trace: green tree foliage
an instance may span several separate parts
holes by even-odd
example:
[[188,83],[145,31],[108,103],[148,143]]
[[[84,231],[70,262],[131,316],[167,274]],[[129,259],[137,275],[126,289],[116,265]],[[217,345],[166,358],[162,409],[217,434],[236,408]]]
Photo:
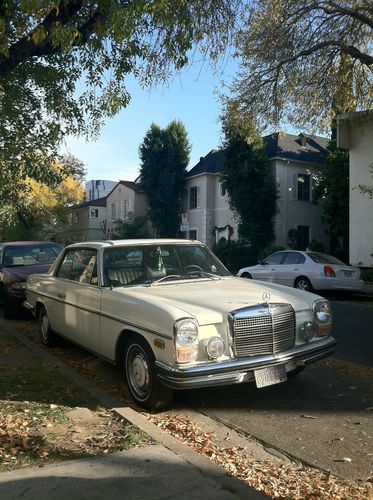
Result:
[[49,182],[50,173],[49,166],[55,160],[60,143],[67,134],[77,134],[96,138],[99,129],[106,117],[111,117],[129,103],[130,97],[126,87],[126,76],[135,75],[143,86],[168,79],[171,73],[187,64],[192,47],[197,47],[207,57],[215,58],[229,43],[239,10],[240,0],[131,0],[39,0],[27,1],[9,0],[0,3],[0,202],[17,201],[18,181],[27,177]]
[[190,146],[186,130],[182,122],[173,121],[164,129],[153,123],[147,133],[139,150],[141,162],[141,181],[149,203],[149,216],[159,237],[175,237],[178,233],[182,204],[182,200],[185,190],[186,169],[189,162]]
[[249,7],[249,15],[236,40],[238,54],[241,59],[241,71],[231,88],[241,114],[254,115],[260,126],[291,124],[305,130],[328,131],[337,112],[346,112],[358,109],[370,109],[373,104],[373,12],[371,0],[252,0]]
[[134,216],[131,212],[127,220],[120,220],[116,221],[116,226],[114,234],[112,239],[125,239],[148,238],[149,236],[147,228],[148,217],[144,216]]
[[333,240],[338,241],[341,247],[347,245],[349,234],[349,156],[348,152],[336,147],[336,141],[331,141],[327,149],[327,153],[319,182],[315,190],[316,197],[323,198],[323,221],[327,225],[330,235]]
[[222,166],[221,181],[225,183],[229,196],[230,207],[239,219],[239,235],[251,245],[253,252],[258,254],[274,240],[274,220],[276,212],[277,189],[266,154],[263,141],[259,135],[253,121],[238,120],[235,107],[228,107],[226,114],[223,118],[223,123],[225,159]]

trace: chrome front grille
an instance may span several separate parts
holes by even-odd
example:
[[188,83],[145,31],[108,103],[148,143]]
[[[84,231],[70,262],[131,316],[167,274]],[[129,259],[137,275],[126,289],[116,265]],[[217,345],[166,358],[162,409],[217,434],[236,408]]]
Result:
[[231,312],[230,315],[230,325],[233,342],[233,348],[234,352],[237,357],[242,357],[271,354],[277,353],[292,348],[295,342],[295,314],[291,304],[261,304],[259,305],[250,307]]

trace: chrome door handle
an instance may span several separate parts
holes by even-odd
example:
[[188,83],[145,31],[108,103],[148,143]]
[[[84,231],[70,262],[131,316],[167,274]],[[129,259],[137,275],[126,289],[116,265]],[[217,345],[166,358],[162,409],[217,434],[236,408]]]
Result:
[[65,299],[66,295],[62,293],[59,293],[57,294],[59,298],[64,299]]

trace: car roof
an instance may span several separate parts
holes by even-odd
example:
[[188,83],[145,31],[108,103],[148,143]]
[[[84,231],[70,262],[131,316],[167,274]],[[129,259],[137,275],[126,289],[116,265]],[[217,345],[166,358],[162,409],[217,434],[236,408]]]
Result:
[[96,247],[94,248],[107,248],[119,246],[151,245],[178,244],[176,245],[182,244],[186,245],[203,244],[196,240],[178,239],[170,239],[163,238],[161,239],[131,239],[113,240],[81,242],[72,244],[66,248]]
[[50,244],[54,245],[61,246],[59,243],[48,241],[11,241],[9,242],[4,242],[0,243],[1,248],[2,247],[9,246],[26,246],[35,245]]

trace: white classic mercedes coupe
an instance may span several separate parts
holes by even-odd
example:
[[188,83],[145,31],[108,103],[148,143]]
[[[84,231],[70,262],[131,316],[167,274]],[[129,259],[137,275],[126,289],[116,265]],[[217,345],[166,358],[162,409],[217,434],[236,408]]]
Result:
[[131,395],[137,404],[148,409],[159,409],[170,402],[174,389],[196,388],[254,381],[261,387],[285,381],[288,376],[296,375],[308,364],[330,355],[335,351],[336,340],[331,336],[331,310],[328,301],[314,294],[278,285],[245,280],[233,276],[206,246],[196,241],[164,239],[146,239],[79,243],[67,246],[46,274],[32,274],[27,281],[25,306],[38,318],[41,342],[50,346],[61,336],[124,368],[124,372]]

